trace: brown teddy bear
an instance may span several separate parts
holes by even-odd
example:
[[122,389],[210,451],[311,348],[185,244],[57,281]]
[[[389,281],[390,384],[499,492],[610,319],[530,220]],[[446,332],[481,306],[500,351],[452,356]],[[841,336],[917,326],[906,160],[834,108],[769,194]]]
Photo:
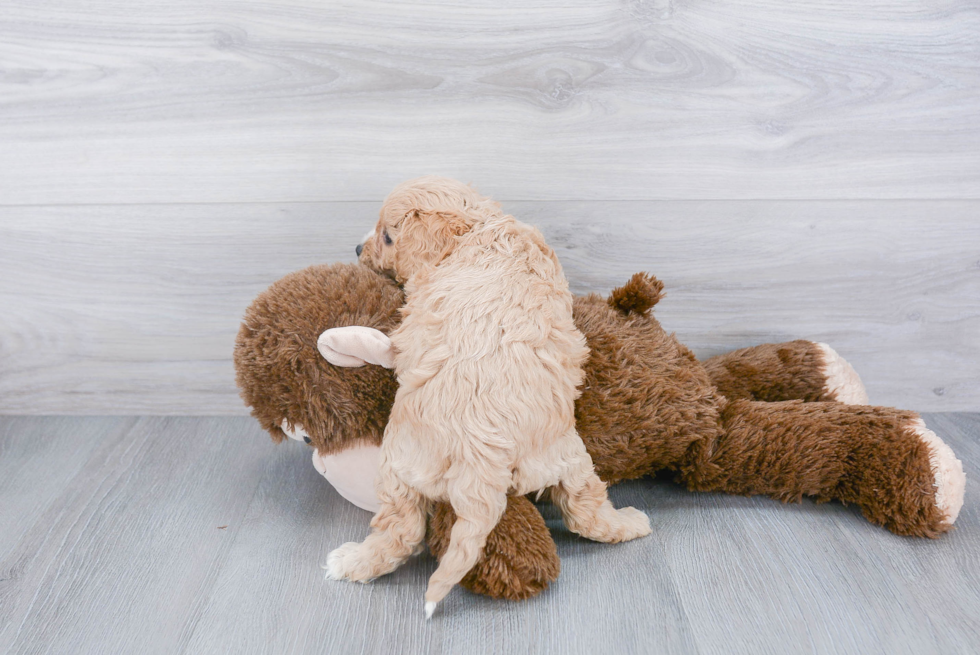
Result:
[[[799,501],[804,496],[857,504],[867,519],[901,535],[936,537],[950,529],[962,505],[965,481],[962,466],[950,449],[912,412],[868,405],[860,380],[848,364],[826,345],[800,341],[744,349],[701,362],[649,313],[661,296],[662,283],[650,275],[638,274],[606,299],[595,294],[574,298],[575,323],[587,339],[591,354],[585,366],[586,380],[576,407],[577,428],[600,476],[608,485],[670,469],[687,489],[748,495],[765,494],[782,501]],[[247,311],[237,339],[234,359],[242,398],[275,441],[300,434],[314,449],[314,464],[348,499],[369,508],[376,456],[396,389],[384,335],[397,325],[404,294],[394,282],[358,264],[317,265],[286,276],[259,296]],[[511,497],[504,516],[488,540],[483,559],[462,582],[468,590],[516,600],[537,594],[559,575],[556,546],[536,506],[526,497]],[[455,518],[449,505],[439,504],[430,519],[427,543],[437,558],[445,551]],[[375,330],[333,330],[356,325]],[[321,350],[341,367],[327,362],[317,349]],[[358,489],[343,489],[353,479]]]

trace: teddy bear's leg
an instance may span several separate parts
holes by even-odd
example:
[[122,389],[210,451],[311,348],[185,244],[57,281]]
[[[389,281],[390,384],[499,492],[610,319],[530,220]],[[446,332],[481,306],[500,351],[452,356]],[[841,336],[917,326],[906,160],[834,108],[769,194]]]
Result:
[[324,567],[328,578],[367,582],[393,571],[409,557],[418,552],[424,539],[427,514],[429,503],[418,491],[398,479],[390,470],[379,473],[382,486],[378,495],[381,507],[371,522],[372,531],[363,543],[349,542],[331,552]]
[[834,499],[858,505],[867,519],[898,534],[935,537],[951,528],[962,505],[965,481],[962,465],[948,446],[929,430],[915,413],[889,408],[835,403],[794,401],[771,403],[740,400],[729,402],[721,414],[722,432],[716,440],[705,440],[694,445],[680,475],[692,490],[717,491],[746,495],[765,494],[784,501],[799,500],[805,495],[824,501]]
[[[510,496],[507,500],[507,507],[500,520],[488,536],[483,557],[459,583],[471,592],[512,600],[519,600],[537,595],[559,576],[560,562],[555,544],[541,514],[526,496]],[[441,560],[449,544],[450,532],[457,518],[450,503],[437,503],[429,522],[427,541],[430,551]]]
[[720,393],[730,399],[745,399],[775,402],[788,400],[821,401],[833,401],[849,404],[867,405],[869,401],[863,384],[854,369],[827,344],[801,340],[776,344],[768,344],[742,349],[707,359],[702,363]]

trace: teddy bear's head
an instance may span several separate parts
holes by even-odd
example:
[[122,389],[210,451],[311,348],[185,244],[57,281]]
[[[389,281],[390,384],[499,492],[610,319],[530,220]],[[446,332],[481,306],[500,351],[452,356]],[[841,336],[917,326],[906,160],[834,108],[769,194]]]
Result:
[[236,380],[245,403],[252,408],[252,414],[277,443],[285,438],[284,424],[291,430],[301,425],[311,445],[321,454],[337,453],[359,443],[380,444],[397,386],[393,372],[379,366],[348,368],[332,366],[317,351],[317,337],[328,328],[352,326],[372,327],[388,334],[400,321],[399,310],[404,303],[403,292],[393,281],[357,264],[316,265],[283,277],[258,296],[246,311],[236,342],[234,357]]

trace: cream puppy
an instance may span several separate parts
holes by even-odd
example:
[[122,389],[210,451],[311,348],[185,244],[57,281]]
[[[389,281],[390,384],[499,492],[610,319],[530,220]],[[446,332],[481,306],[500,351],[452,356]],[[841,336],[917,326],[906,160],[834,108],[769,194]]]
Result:
[[399,185],[385,201],[378,224],[360,251],[362,262],[403,282],[407,295],[401,326],[390,335],[399,387],[384,436],[376,485],[381,507],[372,522],[372,532],[363,543],[348,543],[329,554],[328,576],[365,582],[390,572],[422,547],[430,500],[449,501],[457,514],[449,546],[425,593],[426,616],[479,560],[487,537],[504,512],[507,495],[549,490],[569,529],[594,541],[619,542],[650,534],[648,517],[634,508],[615,510],[575,428],[574,407],[588,350],[572,319],[572,297],[558,260],[538,230],[503,214],[498,205],[457,181],[428,176]]

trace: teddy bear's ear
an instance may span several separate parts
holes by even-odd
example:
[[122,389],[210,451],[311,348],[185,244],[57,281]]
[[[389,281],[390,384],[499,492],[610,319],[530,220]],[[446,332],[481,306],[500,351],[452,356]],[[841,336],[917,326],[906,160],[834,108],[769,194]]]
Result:
[[660,280],[650,274],[641,272],[635,274],[626,285],[613,290],[608,300],[610,306],[625,315],[635,314],[646,315],[650,309],[659,301],[662,296],[663,284]]

